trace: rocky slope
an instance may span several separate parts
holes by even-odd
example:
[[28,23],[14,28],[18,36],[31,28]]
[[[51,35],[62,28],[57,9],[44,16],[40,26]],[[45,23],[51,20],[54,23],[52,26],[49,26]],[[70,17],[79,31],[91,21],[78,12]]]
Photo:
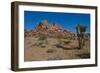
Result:
[[64,28],[59,27],[59,25],[55,23],[51,24],[47,24],[49,23],[45,20],[42,21],[38,24],[37,25],[35,29],[34,30],[26,31],[25,32],[25,37],[29,36],[27,37],[32,36],[33,36],[37,37],[41,35],[44,35],[48,37],[57,38],[64,38],[68,39],[66,38],[71,39],[76,39],[75,33],[71,32],[67,30],[62,29]]
[[89,40],[87,40],[87,37],[88,37],[88,39],[90,39],[90,37],[89,38],[88,36],[90,36],[91,35],[89,33],[84,36],[86,37],[86,41],[84,45],[83,49],[79,49],[78,41],[77,38],[76,34],[67,30],[65,30],[59,26],[60,25],[54,23],[52,24],[47,24],[49,23],[45,20],[44,20],[40,22],[39,22],[35,28],[34,30],[26,31],[25,32],[24,47],[25,48],[24,53],[25,51],[24,57],[24,61],[37,61],[52,60],[58,60],[73,59],[77,59],[90,58],[90,40]]

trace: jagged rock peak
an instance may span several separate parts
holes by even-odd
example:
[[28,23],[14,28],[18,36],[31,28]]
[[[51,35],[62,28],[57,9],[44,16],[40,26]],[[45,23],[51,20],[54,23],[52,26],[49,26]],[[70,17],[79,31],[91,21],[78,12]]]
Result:
[[48,25],[48,21],[47,20],[43,20],[39,22],[41,23],[40,24],[44,25]]

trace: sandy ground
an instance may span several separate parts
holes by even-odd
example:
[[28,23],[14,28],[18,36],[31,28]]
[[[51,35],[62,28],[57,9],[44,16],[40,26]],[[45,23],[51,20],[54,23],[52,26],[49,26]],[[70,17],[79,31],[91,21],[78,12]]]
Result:
[[[24,61],[36,61],[51,60],[57,60],[72,59],[77,59],[90,58],[90,42],[88,41],[86,41],[84,47],[82,49],[78,49],[78,41],[76,40],[58,39],[52,38],[47,38],[46,42],[44,41],[43,40],[41,45],[41,41],[38,40],[38,38],[32,37],[25,37],[24,46],[25,47],[24,54]],[[46,43],[43,43],[44,42]]]

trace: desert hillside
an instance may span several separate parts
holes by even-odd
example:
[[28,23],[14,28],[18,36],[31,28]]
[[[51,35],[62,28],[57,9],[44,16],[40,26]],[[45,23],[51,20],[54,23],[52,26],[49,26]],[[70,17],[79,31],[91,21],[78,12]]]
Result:
[[48,24],[49,23],[45,20],[39,22],[35,28],[36,29],[30,30],[25,30],[25,31],[24,35],[25,34],[24,38],[25,36],[24,45],[25,49],[24,60],[27,61],[35,61],[50,60],[57,60],[72,59],[77,59],[90,58],[90,35],[88,34],[86,34],[84,38],[85,38],[85,43],[82,49],[79,49],[78,39],[76,33],[74,33],[68,30],[66,30],[61,27],[57,24],[56,23]]

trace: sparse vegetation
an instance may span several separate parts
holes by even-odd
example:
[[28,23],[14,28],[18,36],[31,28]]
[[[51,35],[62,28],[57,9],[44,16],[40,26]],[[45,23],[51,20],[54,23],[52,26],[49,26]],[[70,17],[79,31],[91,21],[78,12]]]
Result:
[[62,39],[61,42],[62,40],[62,44],[67,45],[72,42],[69,40]]
[[63,58],[64,60],[63,55],[59,54],[55,56],[48,59],[46,60],[63,60]]
[[[84,36],[86,31],[86,27],[85,26],[81,26],[79,23],[76,27],[76,29],[77,33],[69,32],[71,31],[65,30],[64,30],[56,25],[51,26],[53,25],[51,24],[52,25],[48,25],[48,23],[44,24],[43,21],[41,25],[43,25],[42,27],[39,25],[37,25],[36,30],[28,31],[30,32],[25,31],[26,35],[25,33],[26,36],[24,36],[25,38],[25,46],[24,44],[25,50],[25,61],[37,61],[52,60],[60,60],[71,59],[75,59],[90,58],[90,40],[84,41]],[[88,37],[89,40],[91,38],[89,37]],[[90,36],[89,34],[88,36]],[[85,37],[87,38],[87,36]],[[77,34],[77,37],[76,35]],[[78,49],[79,48],[81,49]]]
[[54,49],[49,49],[45,52],[49,53],[53,53],[57,51]]
[[41,48],[45,48],[47,44],[48,43],[47,38],[44,34],[41,34],[38,38],[36,43],[34,45],[38,47],[39,45]]
[[38,40],[47,40],[47,36],[44,34],[39,34],[39,36]]
[[41,48],[45,48],[46,46],[46,44],[43,44],[42,43]]
[[79,56],[81,58],[90,58],[90,53],[82,53],[84,54],[80,54],[76,55]]

